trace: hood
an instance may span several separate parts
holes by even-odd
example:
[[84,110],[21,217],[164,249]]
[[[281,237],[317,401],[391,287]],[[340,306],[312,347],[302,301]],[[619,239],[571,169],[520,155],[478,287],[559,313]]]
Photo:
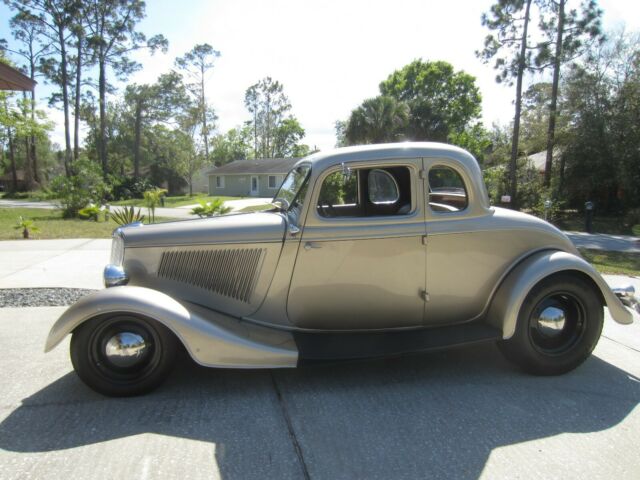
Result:
[[247,243],[282,242],[284,237],[286,223],[282,214],[274,212],[256,212],[199,219],[146,225],[122,227],[121,230],[126,248],[170,246],[201,245]]

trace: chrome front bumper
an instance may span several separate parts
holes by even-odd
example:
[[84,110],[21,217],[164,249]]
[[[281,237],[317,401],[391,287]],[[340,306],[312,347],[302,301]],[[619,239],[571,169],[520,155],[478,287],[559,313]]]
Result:
[[630,285],[629,286],[619,287],[613,288],[612,290],[616,296],[620,299],[623,304],[628,307],[633,309],[640,314],[640,301],[636,298],[635,293],[635,288]]

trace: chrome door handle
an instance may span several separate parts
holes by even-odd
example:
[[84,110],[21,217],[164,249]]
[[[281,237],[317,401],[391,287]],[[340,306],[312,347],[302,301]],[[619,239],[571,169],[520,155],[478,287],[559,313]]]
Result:
[[289,234],[292,236],[296,236],[299,232],[300,234],[300,229],[296,226],[292,224],[290,224],[289,227]]
[[316,243],[312,242],[307,242],[304,244],[304,248],[305,250],[318,249],[322,247]]

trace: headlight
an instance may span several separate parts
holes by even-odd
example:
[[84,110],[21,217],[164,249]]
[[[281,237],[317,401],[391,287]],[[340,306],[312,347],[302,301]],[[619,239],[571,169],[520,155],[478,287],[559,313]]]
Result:
[[106,288],[125,285],[128,283],[129,279],[126,273],[122,267],[118,265],[109,264],[105,268],[103,274],[104,284]]
[[121,231],[117,229],[113,234],[112,238],[111,253],[110,264],[115,265],[122,265],[124,258],[124,242]]

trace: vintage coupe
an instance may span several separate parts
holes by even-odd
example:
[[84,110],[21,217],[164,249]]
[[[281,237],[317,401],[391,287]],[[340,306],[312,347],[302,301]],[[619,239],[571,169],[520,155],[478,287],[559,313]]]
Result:
[[76,372],[88,386],[106,395],[136,395],[155,388],[167,375],[181,344],[196,362],[209,367],[243,368],[295,367],[305,363],[397,355],[487,340],[497,340],[502,352],[523,369],[534,374],[552,375],[569,371],[583,362],[595,347],[603,326],[603,306],[607,306],[615,321],[625,324],[632,323],[632,313],[624,307],[634,301],[632,290],[620,290],[617,296],[562,232],[546,222],[523,213],[491,206],[477,161],[463,149],[437,143],[404,143],[339,149],[301,159],[284,180],[269,211],[150,225],[134,224],[114,230],[110,263],[104,273],[106,289],[89,295],[70,307],[53,326],[44,349],[49,352],[71,332],[71,359]]

